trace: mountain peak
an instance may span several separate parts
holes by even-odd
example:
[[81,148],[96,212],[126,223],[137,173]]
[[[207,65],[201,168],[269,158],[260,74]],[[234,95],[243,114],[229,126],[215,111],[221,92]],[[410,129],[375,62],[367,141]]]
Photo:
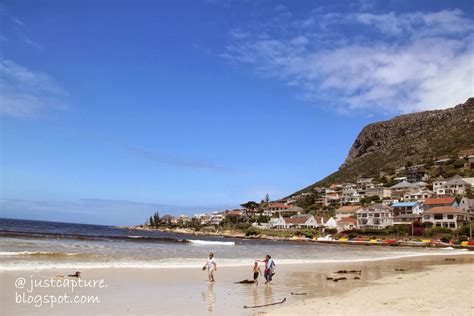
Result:
[[315,186],[327,185],[334,182],[350,182],[360,177],[377,177],[382,172],[405,166],[408,162],[419,163],[448,155],[456,154],[459,150],[474,147],[474,98],[471,97],[464,103],[448,109],[427,111],[397,116],[389,120],[369,124],[362,129],[351,147],[344,163],[340,166],[339,170],[320,181],[303,190],[305,191]]

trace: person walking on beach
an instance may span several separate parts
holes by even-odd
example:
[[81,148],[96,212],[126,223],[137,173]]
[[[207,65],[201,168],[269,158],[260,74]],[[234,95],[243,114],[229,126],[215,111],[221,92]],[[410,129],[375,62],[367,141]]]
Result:
[[256,260],[253,268],[253,279],[256,285],[258,285],[258,279],[259,275],[261,272],[261,270],[258,264],[258,260],[257,262]]
[[201,269],[206,270],[207,267],[208,275],[208,281],[211,282],[215,282],[214,276],[214,272],[217,271],[217,266],[216,261],[212,252],[210,253],[206,263],[203,267],[203,268]]
[[266,280],[265,284],[271,283],[273,275],[275,274],[274,272],[275,264],[273,260],[270,255],[266,255],[265,259],[259,261],[265,263],[264,274],[265,280]]

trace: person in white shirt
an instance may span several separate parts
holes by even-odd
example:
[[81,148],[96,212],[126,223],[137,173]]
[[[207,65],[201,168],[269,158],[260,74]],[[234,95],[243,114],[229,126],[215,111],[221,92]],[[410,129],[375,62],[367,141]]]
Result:
[[209,282],[215,282],[214,277],[214,272],[217,271],[217,266],[216,261],[212,252],[208,254],[210,255],[209,256],[205,265],[204,265],[202,269],[205,270],[207,269],[208,271],[208,278]]

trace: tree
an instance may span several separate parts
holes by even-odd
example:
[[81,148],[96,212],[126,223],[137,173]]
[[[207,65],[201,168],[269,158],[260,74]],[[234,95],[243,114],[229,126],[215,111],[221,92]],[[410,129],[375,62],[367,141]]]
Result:
[[473,199],[474,197],[474,190],[470,188],[469,187],[466,191],[466,197],[470,199]]
[[296,203],[297,205],[298,206],[304,209],[306,210],[304,211],[308,211],[310,206],[312,206],[316,201],[315,196],[312,194],[308,194],[303,197],[298,199]]
[[192,218],[190,223],[187,225],[197,231],[199,231],[202,227],[200,220],[196,218]]
[[367,205],[372,203],[372,202],[376,203],[380,202],[380,197],[378,195],[374,195],[372,196],[368,196],[361,199],[360,198],[360,203],[364,205]]
[[171,225],[171,221],[173,217],[170,215],[164,215],[161,220],[160,224],[168,225],[169,226]]
[[158,227],[160,225],[161,221],[160,217],[159,212],[155,212],[153,216],[153,226]]
[[266,202],[264,203],[269,203],[270,202],[270,198],[268,193],[267,193],[264,200]]
[[242,206],[242,207],[248,210],[254,210],[259,207],[259,204],[257,202],[253,201],[249,201],[240,205]]
[[155,227],[153,226],[155,226],[153,217],[151,216],[150,215],[149,222],[149,226]]
[[254,213],[259,206],[259,204],[257,202],[253,201],[249,201],[240,205],[246,209],[246,215],[249,217],[251,217],[251,213]]

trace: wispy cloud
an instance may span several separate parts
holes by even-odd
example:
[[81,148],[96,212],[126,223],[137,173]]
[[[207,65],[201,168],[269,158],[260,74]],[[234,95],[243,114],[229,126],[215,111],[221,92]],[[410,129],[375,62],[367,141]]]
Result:
[[0,41],[6,41],[7,38],[16,39],[32,48],[39,50],[43,50],[45,46],[31,36],[31,25],[27,25],[24,20],[14,15],[9,11],[7,7],[3,6],[4,7],[0,7],[0,17],[4,22],[0,31]]
[[474,51],[474,21],[457,9],[434,12],[394,13],[374,13],[364,12],[344,14],[324,11],[320,8],[302,18],[296,19],[287,14],[284,22],[287,27],[282,31],[281,25],[262,23],[249,30],[241,28],[231,34],[232,40],[222,57],[233,62],[251,65],[263,76],[277,78],[298,89],[307,99],[330,106],[343,113],[358,111],[394,113],[404,113],[428,109],[445,108],[462,102],[473,95]]
[[26,36],[23,40],[26,44],[30,45],[30,46],[39,50],[43,50],[44,47],[42,45],[35,41],[27,37]]
[[20,27],[24,27],[25,25],[25,23],[21,20],[20,19],[15,17],[11,17],[11,19],[10,20],[15,24]]
[[35,116],[50,110],[63,110],[69,108],[66,101],[68,94],[52,77],[45,73],[39,72],[35,72],[10,60],[1,60],[0,65],[0,114],[17,118],[26,118]]
[[206,171],[222,171],[227,169],[212,162],[207,160],[187,159],[177,156],[166,153],[154,151],[132,146],[124,145],[127,151],[132,154],[151,161],[163,164],[174,166]]

